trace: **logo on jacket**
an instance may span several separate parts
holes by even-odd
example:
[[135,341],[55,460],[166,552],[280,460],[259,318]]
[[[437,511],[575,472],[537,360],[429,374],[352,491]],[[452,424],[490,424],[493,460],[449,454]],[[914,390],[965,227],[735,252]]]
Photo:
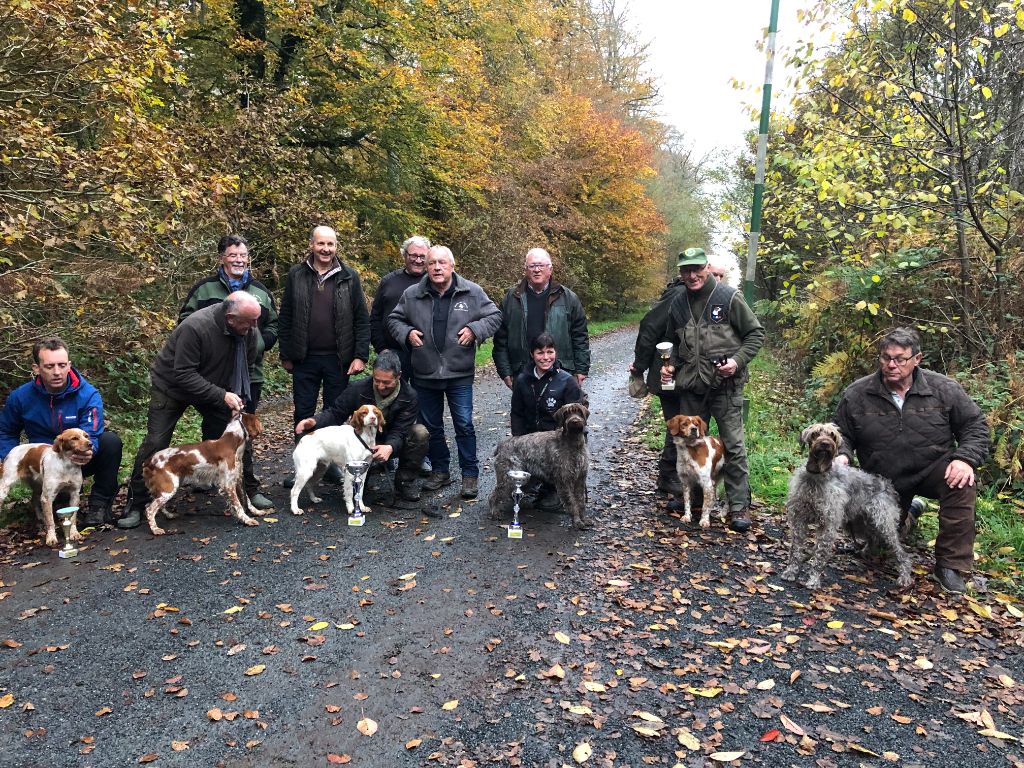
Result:
[[716,323],[723,323],[726,319],[726,311],[724,305],[712,305],[709,315],[711,322]]
[[468,304],[464,301],[458,301],[453,304],[453,311],[469,312],[469,308]]
[[554,397],[548,397],[546,400],[546,406],[549,411],[554,410],[557,404],[557,399]]

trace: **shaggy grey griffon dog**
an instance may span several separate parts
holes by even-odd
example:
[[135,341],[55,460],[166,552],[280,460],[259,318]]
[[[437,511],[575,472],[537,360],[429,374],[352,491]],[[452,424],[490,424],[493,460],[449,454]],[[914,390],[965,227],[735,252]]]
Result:
[[510,469],[526,470],[533,478],[553,484],[563,504],[572,514],[573,525],[580,530],[592,527],[585,517],[587,494],[586,484],[590,458],[586,440],[586,432],[589,410],[583,403],[567,403],[555,413],[558,429],[507,438],[498,444],[495,451],[496,486],[489,498],[489,512],[492,519],[500,518],[504,504],[511,498],[514,485],[508,475]]
[[786,505],[790,537],[789,563],[781,575],[786,580],[796,580],[802,566],[807,560],[811,544],[808,526],[813,523],[817,524],[816,541],[813,554],[808,563],[808,574],[804,584],[812,589],[820,586],[824,567],[831,558],[838,538],[844,527],[868,538],[869,546],[882,544],[889,549],[898,565],[897,585],[908,587],[912,580],[912,560],[900,544],[898,533],[900,514],[897,495],[891,481],[850,466],[833,464],[842,443],[841,433],[834,424],[812,424],[803,431],[800,438],[801,446],[809,445],[809,455],[805,466],[797,468],[791,477]]

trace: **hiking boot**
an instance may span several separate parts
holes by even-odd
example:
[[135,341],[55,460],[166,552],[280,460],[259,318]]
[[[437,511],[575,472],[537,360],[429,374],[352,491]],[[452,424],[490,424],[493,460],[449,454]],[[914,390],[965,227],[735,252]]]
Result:
[[914,497],[909,506],[900,525],[899,534],[900,541],[905,541],[909,539],[915,531],[919,517],[923,514],[926,509],[926,503],[918,497]]
[[289,476],[281,481],[281,485],[285,488],[290,489],[294,486],[294,476]]
[[739,510],[731,510],[728,514],[728,527],[733,531],[742,533],[748,531],[752,525],[752,521],[750,515],[749,508],[746,507]]
[[395,477],[395,492],[398,498],[403,501],[414,502],[420,500],[421,496],[419,491],[415,484],[415,480],[399,477]]
[[961,594],[966,591],[966,584],[960,573],[955,570],[936,563],[933,571],[933,575],[943,591],[952,593]]
[[257,492],[249,497],[250,504],[258,510],[263,511],[273,509],[275,505],[273,501],[261,493]]
[[142,518],[143,506],[134,505],[126,511],[124,516],[117,520],[116,524],[118,528],[125,529],[129,529],[137,527],[141,524]]
[[429,458],[424,458],[418,471],[420,477],[425,478],[429,477],[432,472],[432,466]]
[[678,479],[674,476],[659,475],[657,483],[657,489],[671,495],[680,495],[683,491],[682,485]]
[[452,483],[450,474],[446,472],[431,472],[428,477],[424,482],[422,486],[423,490],[432,491],[436,491]]
[[461,497],[465,499],[473,499],[477,498],[478,492],[478,476],[464,476],[462,478],[462,484]]
[[[78,518],[78,524],[82,527],[98,527],[102,525],[106,522],[103,505],[99,504],[94,504],[91,499],[85,509],[80,511]],[[110,502],[106,502],[106,514],[112,514],[110,508]]]

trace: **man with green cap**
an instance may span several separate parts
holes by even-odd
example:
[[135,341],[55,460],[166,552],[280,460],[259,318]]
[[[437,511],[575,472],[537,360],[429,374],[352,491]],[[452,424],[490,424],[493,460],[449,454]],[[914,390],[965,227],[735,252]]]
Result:
[[750,507],[751,495],[749,485],[743,419],[743,387],[748,377],[747,366],[763,345],[765,333],[757,318],[736,289],[719,282],[709,273],[706,252],[700,248],[689,248],[679,255],[678,264],[684,289],[679,291],[672,300],[661,340],[672,342],[673,348],[669,363],[661,368],[662,383],[674,379],[678,406],[676,413],[701,417],[708,423],[713,416],[726,451],[726,463],[723,473],[729,507],[728,522],[732,531],[745,532],[751,527]]

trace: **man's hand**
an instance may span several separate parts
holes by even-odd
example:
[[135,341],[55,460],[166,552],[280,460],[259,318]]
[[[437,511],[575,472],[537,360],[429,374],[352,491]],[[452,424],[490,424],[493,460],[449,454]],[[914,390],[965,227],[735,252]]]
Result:
[[417,330],[411,330],[407,337],[407,342],[410,347],[419,347],[423,346],[423,333]]
[[93,450],[90,448],[87,452],[75,453],[71,453],[70,459],[73,463],[79,466],[84,466],[90,462],[94,455]]
[[460,345],[465,346],[471,345],[475,340],[475,335],[471,329],[467,326],[460,330],[457,337]]
[[232,392],[225,392],[224,401],[228,408],[234,413],[238,413],[244,409],[244,401],[240,396]]
[[364,370],[365,366],[365,361],[358,358],[354,358],[350,365],[347,372],[350,376],[358,373]]
[[583,383],[587,377],[587,374],[578,373],[574,375],[578,384],[582,386]]
[[662,365],[661,370],[660,379],[663,384],[671,381],[674,377],[675,371],[675,367],[671,365]]
[[291,373],[294,368],[294,363],[289,360],[281,360],[281,365],[287,372]]
[[509,390],[513,389],[513,376],[506,376],[501,378]]
[[725,364],[719,366],[715,366],[715,369],[721,378],[728,378],[734,376],[738,369],[738,365],[733,358],[728,358]]
[[372,454],[372,458],[376,461],[387,461],[391,458],[393,451],[393,447],[385,443],[375,445]]
[[945,472],[945,481],[950,488],[962,488],[966,486],[973,486],[975,478],[973,469],[970,465],[963,461],[958,459],[954,459],[948,465]]
[[315,418],[309,417],[302,420],[295,425],[295,434],[301,434],[315,427]]
[[833,460],[833,464],[840,465],[848,466],[850,462],[848,457],[843,454],[838,454]]

